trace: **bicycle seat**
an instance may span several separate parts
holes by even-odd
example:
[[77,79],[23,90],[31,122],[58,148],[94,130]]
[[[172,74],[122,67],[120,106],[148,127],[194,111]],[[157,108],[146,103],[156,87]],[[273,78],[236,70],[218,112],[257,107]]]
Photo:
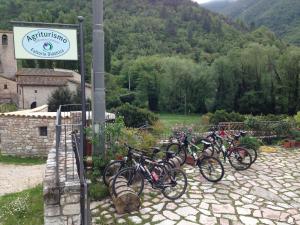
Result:
[[240,135],[243,136],[244,136],[248,133],[245,131],[240,131]]
[[166,157],[169,159],[173,158],[174,156],[175,158],[175,153],[172,151],[166,151]]
[[149,149],[153,150],[153,154],[156,154],[160,152],[161,151],[159,147],[152,147]]

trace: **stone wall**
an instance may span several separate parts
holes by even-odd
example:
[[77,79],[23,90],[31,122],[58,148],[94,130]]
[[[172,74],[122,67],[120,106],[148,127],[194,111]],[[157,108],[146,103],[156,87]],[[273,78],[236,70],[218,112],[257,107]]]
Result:
[[61,141],[61,146],[59,149],[59,183],[57,186],[56,177],[56,152],[55,148],[51,149],[49,153],[48,157],[43,185],[44,205],[44,224],[47,225],[81,225],[80,208],[80,183],[79,178],[77,172],[77,167],[75,161],[70,140],[66,142],[67,145],[67,149],[64,149],[64,140]]
[[[28,156],[33,156],[46,157],[53,144],[55,136],[55,117],[41,116],[36,117],[34,116],[10,115],[6,115],[2,114],[0,117],[0,148],[1,154],[7,155]],[[47,130],[47,134],[45,134],[45,129]]]

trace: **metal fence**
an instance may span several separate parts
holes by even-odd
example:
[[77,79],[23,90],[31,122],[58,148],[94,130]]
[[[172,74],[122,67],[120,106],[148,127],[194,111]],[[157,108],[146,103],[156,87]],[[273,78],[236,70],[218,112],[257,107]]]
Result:
[[[56,124],[56,181],[59,187],[63,183],[69,181],[79,180],[81,188],[80,193],[81,201],[80,199],[81,217],[81,224],[85,225],[90,224],[90,212],[89,208],[88,185],[86,177],[86,174],[83,162],[83,158],[84,140],[83,129],[87,124],[82,124],[81,115],[82,117],[81,109],[81,105],[72,104],[74,105],[61,105],[57,111]],[[91,118],[90,115],[91,111],[87,111],[87,118]]]

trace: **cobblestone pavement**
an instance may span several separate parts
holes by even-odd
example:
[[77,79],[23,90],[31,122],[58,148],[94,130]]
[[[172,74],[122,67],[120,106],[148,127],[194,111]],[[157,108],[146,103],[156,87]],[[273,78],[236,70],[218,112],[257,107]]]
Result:
[[214,224],[223,225],[247,225],[264,224],[271,225],[300,224],[300,149],[294,150],[285,150],[281,149],[276,153],[261,153],[255,164],[251,168],[246,171],[235,171],[227,162],[225,166],[225,175],[222,181],[216,184],[210,183],[204,180],[197,169],[190,166],[185,166],[184,170],[186,171],[189,183],[187,192],[182,198],[172,202],[163,197],[163,195],[157,192],[147,191],[144,194],[142,207],[139,212],[122,215],[117,215],[110,199],[106,199],[101,202],[95,202],[91,204],[93,219],[93,223],[104,224],[130,224],[189,225],[203,224],[208,225]]
[[33,166],[22,165],[0,164],[0,196],[7,194],[21,191],[26,189],[31,188],[41,183],[42,183],[43,176],[45,168],[45,165],[31,165]]

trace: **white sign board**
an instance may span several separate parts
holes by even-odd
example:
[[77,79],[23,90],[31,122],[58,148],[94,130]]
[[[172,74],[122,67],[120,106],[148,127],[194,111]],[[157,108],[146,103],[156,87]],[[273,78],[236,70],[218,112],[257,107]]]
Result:
[[17,27],[17,26],[13,28],[14,34],[15,59],[33,59],[56,60],[78,60],[77,37],[77,29],[64,29],[24,27]]

